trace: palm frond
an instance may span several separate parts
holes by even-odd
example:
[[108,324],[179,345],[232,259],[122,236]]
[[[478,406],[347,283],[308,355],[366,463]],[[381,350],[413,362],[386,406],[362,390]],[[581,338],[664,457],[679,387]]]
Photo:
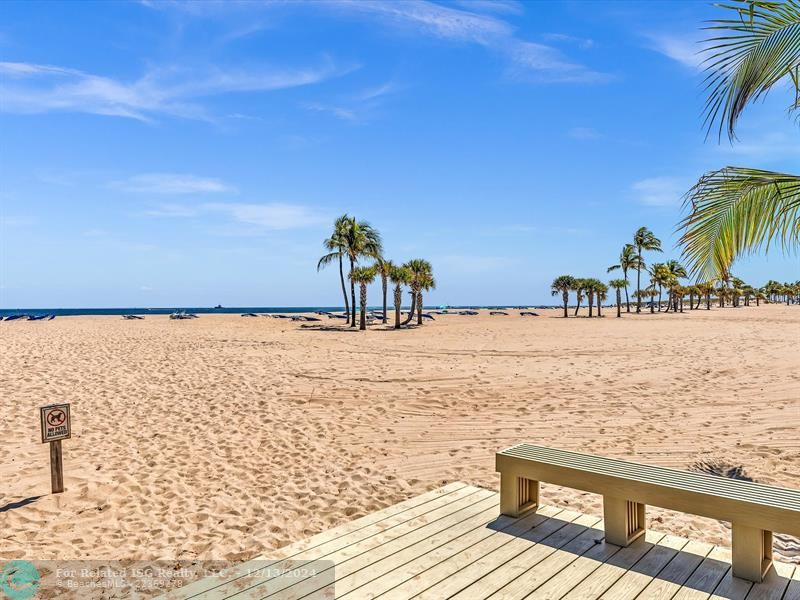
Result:
[[787,77],[794,83],[795,97],[791,108],[797,108],[800,102],[800,4],[795,0],[780,2],[753,0],[733,0],[734,4],[717,6],[736,13],[736,18],[715,20],[705,29],[714,32],[707,41],[709,45],[703,51],[706,57],[703,62],[707,75],[704,81],[708,95],[705,107],[705,124],[710,134],[715,123],[719,123],[718,137],[725,128],[730,139],[735,139],[735,127],[738,119],[748,104],[762,97],[779,81]]
[[730,266],[737,257],[761,249],[768,250],[772,242],[779,241],[785,251],[795,250],[800,244],[800,176],[740,167],[729,167],[707,174],[687,193],[685,203],[691,210],[678,226],[683,232],[680,240],[689,271],[700,279],[713,279],[729,273]]

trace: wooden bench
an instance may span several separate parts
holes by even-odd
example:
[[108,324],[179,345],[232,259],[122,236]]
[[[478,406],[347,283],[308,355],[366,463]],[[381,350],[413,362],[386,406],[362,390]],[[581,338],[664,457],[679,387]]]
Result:
[[501,474],[500,513],[515,517],[537,508],[539,503],[539,482],[545,482],[603,495],[605,539],[610,543],[625,547],[646,532],[645,506],[650,505],[730,522],[732,526],[732,567],[734,576],[760,583],[772,564],[772,532],[779,532],[800,537],[800,490],[786,489],[711,475],[635,463],[527,444],[520,444],[496,453],[496,470]]

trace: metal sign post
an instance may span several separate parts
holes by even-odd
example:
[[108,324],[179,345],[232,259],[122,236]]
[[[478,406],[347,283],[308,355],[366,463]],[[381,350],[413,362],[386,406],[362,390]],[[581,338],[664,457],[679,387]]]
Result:
[[42,443],[50,442],[51,493],[60,493],[64,491],[63,478],[63,472],[61,440],[71,438],[70,404],[59,404],[41,407],[40,411],[42,434]]

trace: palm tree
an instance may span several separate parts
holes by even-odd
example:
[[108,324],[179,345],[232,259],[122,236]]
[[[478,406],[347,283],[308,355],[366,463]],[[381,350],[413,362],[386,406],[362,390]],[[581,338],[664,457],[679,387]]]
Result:
[[626,281],[625,288],[626,312],[630,313],[630,304],[627,285],[628,273],[629,269],[638,269],[642,267],[640,256],[637,255],[636,248],[631,244],[625,244],[620,254],[618,263],[607,268],[607,273],[617,269],[621,269],[623,274],[623,280]]
[[375,267],[370,267],[354,267],[350,272],[349,276],[354,285],[358,283],[360,287],[360,323],[359,330],[366,330],[366,317],[367,295],[367,285],[373,282],[377,274]]
[[[736,258],[779,242],[785,251],[800,247],[800,175],[740,167],[728,166],[705,174],[687,194],[685,204],[691,211],[680,223],[683,232],[680,242],[692,272],[703,278],[720,277],[727,273]],[[790,82],[796,94],[791,108],[800,109],[800,77],[798,72],[800,51],[800,4],[795,0],[781,2],[732,0],[719,7],[733,12],[730,19],[718,19],[706,28],[714,32],[706,52],[706,123],[709,134],[718,122],[718,139],[722,138],[724,129],[732,142],[735,138],[735,128],[746,107],[764,96],[781,82]]]
[[597,314],[598,318],[602,316],[601,310],[602,306],[602,302],[606,300],[608,291],[608,286],[602,282],[598,280],[594,280],[594,288],[597,299]]
[[564,318],[568,318],[568,312],[569,292],[575,288],[575,278],[569,275],[562,275],[555,278],[551,285],[551,294],[555,296],[560,293],[561,295],[563,304]]
[[436,288],[435,280],[430,270],[420,275],[417,293],[417,323],[420,327],[423,323],[423,319],[422,314],[424,305],[422,291],[427,291]]
[[395,284],[394,293],[395,319],[395,329],[400,329],[401,325],[402,286],[410,283],[412,277],[410,272],[406,267],[400,266],[394,266],[390,274],[391,281]]
[[377,274],[381,277],[382,286],[383,308],[383,316],[382,321],[385,325],[387,322],[387,296],[388,280],[391,273],[395,266],[390,260],[387,260],[382,257],[377,257],[375,265]]
[[[609,285],[615,289],[616,293],[617,317],[621,317],[621,291],[623,288],[627,290],[627,285],[628,283],[626,279],[613,279],[609,281]],[[626,303],[627,301],[627,295],[626,297]]]
[[[376,258],[380,256],[382,248],[380,234],[365,221],[358,221],[351,216],[346,222],[344,233],[344,254],[349,258],[351,274],[360,257]],[[351,277],[351,318],[350,325],[355,328],[356,322],[355,282]]]
[[335,220],[333,231],[330,237],[323,241],[323,245],[330,252],[321,257],[317,266],[318,271],[335,260],[338,260],[340,278],[342,291],[344,299],[345,313],[350,315],[349,305],[343,269],[343,257],[345,253],[345,244],[346,231],[349,225],[350,217],[346,213]]
[[[403,324],[407,324],[411,322],[417,310],[421,314],[422,307],[416,307],[421,297],[420,291],[423,284],[426,280],[426,274],[432,276],[432,266],[427,260],[421,259],[412,259],[403,265],[407,268],[410,274],[410,283],[412,300],[411,309],[407,318]],[[421,320],[421,316],[418,319]]]
[[[665,263],[665,269],[668,274],[667,279],[669,283],[670,295],[668,306],[670,302],[673,306],[673,312],[677,312],[678,308],[677,302],[678,298],[676,292],[680,291],[683,287],[679,285],[679,280],[688,276],[684,267],[675,259],[671,259]],[[682,295],[681,297],[681,313],[682,311]]]
[[671,282],[669,271],[664,263],[654,263],[649,267],[649,272],[651,276],[651,283],[654,289],[657,284],[658,288],[658,312],[661,312],[662,294],[662,287],[670,285],[670,280]]
[[574,313],[575,316],[577,316],[579,311],[580,305],[583,299],[583,294],[585,290],[585,284],[586,280],[581,278],[574,278],[572,290],[576,292],[576,307]]
[[[640,278],[641,269],[646,266],[642,256],[642,251],[644,250],[661,252],[661,242],[650,230],[645,227],[640,227],[635,233],[633,237],[633,244],[637,251],[638,261],[636,266],[637,272],[637,291],[641,291]],[[637,295],[637,313],[641,313],[641,302],[642,294]]]

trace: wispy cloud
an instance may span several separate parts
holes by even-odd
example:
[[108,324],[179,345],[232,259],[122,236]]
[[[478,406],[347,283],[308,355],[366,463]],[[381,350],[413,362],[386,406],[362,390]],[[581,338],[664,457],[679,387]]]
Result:
[[147,216],[173,218],[193,218],[207,216],[213,214],[226,216],[231,222],[254,227],[260,230],[269,230],[273,231],[295,229],[317,225],[327,222],[328,216],[310,207],[302,205],[285,203],[203,203],[198,205],[162,204],[143,213]]
[[664,207],[679,206],[682,202],[682,198],[691,185],[681,178],[668,176],[659,176],[640,180],[632,184],[632,189],[638,201],[644,205],[658,207]]
[[582,49],[590,49],[595,47],[596,45],[595,41],[589,38],[584,38],[562,33],[547,33],[542,36],[545,41],[556,43],[562,43],[576,46]]
[[137,193],[175,195],[205,193],[227,193],[236,192],[236,188],[225,183],[218,179],[184,174],[144,174],[131,177],[125,180],[113,182],[112,187],[123,191]]
[[597,139],[603,136],[596,130],[592,128],[586,127],[572,127],[567,132],[568,137],[578,140],[584,141],[589,140]]
[[450,7],[423,0],[408,0],[404,2],[341,0],[332,4],[337,8],[380,19],[386,24],[397,27],[410,28],[419,33],[452,41],[477,44],[500,53],[510,59],[513,65],[511,74],[518,78],[535,75],[537,81],[595,83],[610,80],[609,74],[598,72],[568,59],[558,50],[550,46],[518,38],[511,24],[497,16]]
[[315,84],[344,74],[357,67],[336,65],[331,59],[325,59],[320,66],[291,69],[257,69],[253,70],[210,68],[202,72],[176,68],[164,68],[151,70],[138,79],[129,82],[65,67],[19,62],[0,62],[0,110],[15,113],[38,113],[54,111],[80,112],[152,121],[156,116],[165,115],[193,119],[212,119],[199,99],[222,94],[249,92],[263,92]]
[[702,51],[705,46],[699,40],[697,34],[681,34],[652,33],[644,35],[648,40],[648,46],[653,50],[691,69],[700,71],[702,68],[702,63],[705,58]]
[[[317,9],[377,21],[385,26],[454,42],[480,45],[505,57],[513,65],[508,74],[513,78],[547,82],[566,82],[597,83],[613,79],[609,74],[599,72],[569,59],[559,49],[518,37],[514,26],[505,19],[521,14],[524,9],[523,3],[511,1],[464,0],[447,5],[427,0],[330,0],[307,4]],[[188,14],[206,18],[219,18],[244,11],[259,11],[296,6],[301,3],[263,1],[259,2],[229,3],[219,2],[171,3],[150,3],[155,9],[174,8]],[[578,43],[588,48],[591,41],[560,34],[551,34],[559,37],[552,41]]]
[[203,210],[220,212],[229,215],[234,221],[270,230],[283,230],[301,228],[320,224],[326,221],[326,217],[306,206],[280,203],[257,204],[235,203],[210,203],[202,205]]
[[354,93],[341,96],[332,102],[306,102],[302,104],[303,108],[312,111],[330,114],[342,120],[351,121],[363,121],[373,114],[386,97],[399,91],[403,87],[392,81],[363,89]]

